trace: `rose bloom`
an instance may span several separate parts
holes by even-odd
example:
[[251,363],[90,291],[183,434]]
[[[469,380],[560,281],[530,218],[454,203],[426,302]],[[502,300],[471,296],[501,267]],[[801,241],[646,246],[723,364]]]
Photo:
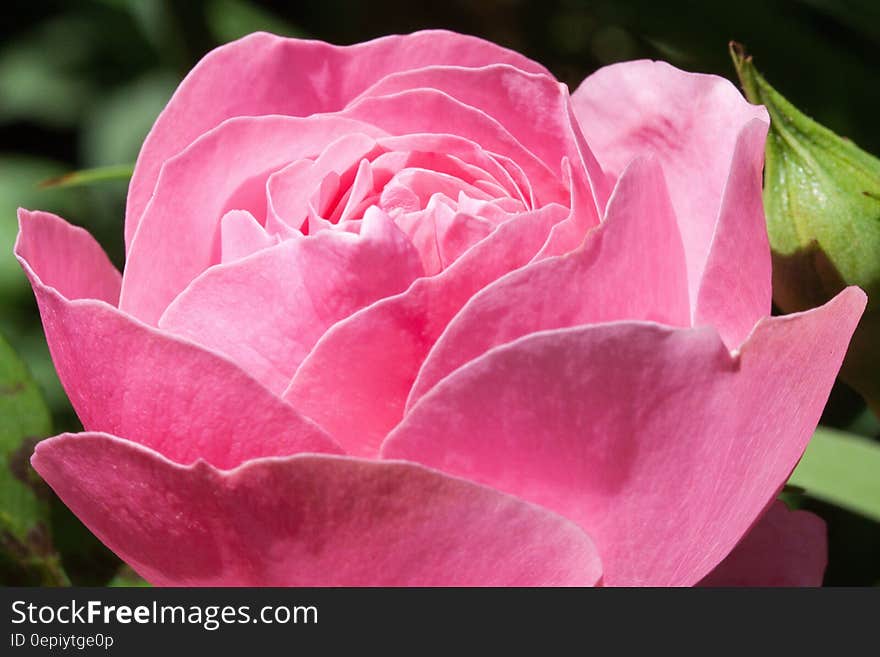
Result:
[[256,33],[209,53],[183,81],[142,146],[129,191],[125,222],[126,266],[121,276],[89,234],[48,213],[21,210],[17,255],[33,285],[55,366],[86,431],[40,442],[32,464],[76,515],[114,552],[155,585],[567,585],[820,584],[827,559],[823,521],[775,502],[817,423],[866,299],[858,288],[848,288],[821,309],[771,319],[770,256],[760,194],[768,115],[720,77],[683,72],[662,62],[638,61],[609,66],[588,77],[573,94],[536,62],[480,39],[432,30],[345,47]]

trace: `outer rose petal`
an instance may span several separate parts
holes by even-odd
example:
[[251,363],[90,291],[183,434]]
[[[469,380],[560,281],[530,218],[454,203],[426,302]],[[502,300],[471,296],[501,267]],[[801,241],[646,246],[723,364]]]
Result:
[[[59,284],[52,262],[63,261],[70,272],[84,271],[97,257],[100,247],[84,233],[52,215],[22,212],[17,254],[37,297],[49,347],[59,376],[82,423],[87,429],[122,433],[180,463],[190,463],[201,458],[219,467],[232,467],[255,457],[286,455],[302,451],[339,453],[339,447],[321,430],[228,361],[194,345],[156,331],[97,299],[68,300],[42,279]],[[89,290],[68,288],[75,295]]]
[[204,269],[220,261],[220,222],[225,213],[234,209],[249,210],[259,218],[266,215],[265,183],[270,174],[296,159],[317,155],[330,143],[342,135],[353,133],[379,134],[376,129],[365,124],[334,116],[319,116],[304,118],[268,116],[232,119],[204,135],[164,165],[153,195],[142,216],[136,236],[129,247],[119,308],[154,326],[170,302]]
[[480,39],[443,31],[426,31],[404,36],[390,36],[351,46],[340,47],[321,42],[283,38],[264,33],[253,34],[212,51],[189,73],[155,123],[142,148],[129,189],[125,232],[126,246],[130,245],[142,213],[154,188],[162,165],[200,135],[230,117],[274,114],[300,116],[339,110],[359,93],[386,75],[402,70],[433,65],[481,66],[497,63],[507,63],[528,72],[547,73],[545,68],[517,53]]
[[551,227],[568,213],[561,206],[549,206],[537,211],[520,215],[499,226],[493,233],[470,249],[448,268],[436,276],[417,280],[405,293],[377,302],[333,326],[319,341],[296,373],[283,398],[323,426],[353,455],[376,456],[380,444],[387,433],[403,416],[404,404],[422,361],[446,324],[473,294],[499,276],[528,262],[542,245]]
[[688,266],[690,298],[695,303],[719,212],[737,136],[742,128],[754,118],[770,123],[764,107],[750,105],[729,81],[717,76],[684,72],[665,63],[644,60],[616,64],[603,68],[586,78],[572,96],[574,110],[586,139],[605,171],[616,177],[635,156],[653,153],[661,159],[682,235]]
[[622,175],[608,205],[605,221],[588,234],[582,246],[573,252],[540,261],[510,273],[482,290],[469,301],[449,324],[425,360],[407,403],[408,408],[440,380],[468,361],[496,346],[536,331],[617,320],[638,319],[683,326],[690,324],[686,273],[680,237],[659,164],[655,160],[637,159],[631,164]]
[[712,329],[676,329],[641,323],[607,324],[537,333],[493,350],[456,371],[424,396],[382,445],[382,457],[411,460],[503,490],[556,511],[578,522],[597,541],[608,585],[692,585],[700,580],[732,550],[784,483],[801,456],[816,425],[867,297],[857,288],[848,288],[821,308],[801,314],[772,318],[760,322],[740,353],[732,357]]
[[71,300],[84,298],[98,299],[115,306],[118,301],[121,284],[121,275],[95,240],[85,229],[70,225],[55,215],[39,211],[34,212],[19,208],[18,217],[20,230],[14,249],[16,256],[28,262],[33,269],[39,272],[44,285],[54,288],[57,292]]
[[338,231],[322,231],[313,236],[288,240],[243,260],[210,268],[195,280],[166,310],[159,322],[161,329],[188,339],[227,356],[278,395],[283,392],[300,363],[324,332],[333,324],[372,302],[403,291],[423,272],[418,252],[391,219],[377,208],[371,207],[362,222],[360,235]]
[[602,570],[591,541],[576,525],[548,511],[494,491],[407,463],[372,462],[347,458],[309,455],[252,461],[231,472],[219,471],[203,463],[181,467],[138,445],[104,434],[67,434],[39,443],[31,463],[74,513],[116,553],[153,584],[185,586],[211,585],[280,586],[572,585],[589,586],[599,582]]
[[821,586],[827,562],[827,539],[825,523],[821,518],[807,511],[790,511],[783,502],[776,501],[728,556],[706,577],[700,582],[700,586],[803,586],[816,587]]
[[771,259],[762,199],[762,174],[767,123],[753,118],[742,130],[738,136],[712,244],[701,282],[694,314],[695,324],[708,324],[716,327],[728,348],[734,349],[746,338],[754,325],[761,318],[771,313]]

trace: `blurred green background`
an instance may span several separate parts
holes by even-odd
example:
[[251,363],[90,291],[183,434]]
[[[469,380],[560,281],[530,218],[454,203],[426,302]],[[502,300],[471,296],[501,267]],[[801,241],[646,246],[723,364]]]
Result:
[[[785,0],[718,3],[634,0],[496,0],[425,3],[385,0],[357,3],[334,0],[303,0],[287,3],[246,0],[76,0],[5,2],[0,36],[0,331],[27,365],[47,403],[53,431],[76,430],[79,425],[54,374],[30,289],[12,255],[17,206],[54,211],[92,231],[118,265],[122,266],[122,223],[126,181],[112,181],[79,188],[40,189],[37,183],[62,172],[134,161],[145,134],[182,76],[211,48],[257,29],[345,44],[393,33],[437,26],[478,35],[515,49],[544,64],[573,89],[588,73],[605,64],[641,57],[665,59],[681,67],[735,78],[726,45],[732,38],[745,44],[770,82],[806,113],[875,154],[880,153],[880,4],[874,0]],[[104,584],[119,574],[119,563],[43,488],[38,496],[52,539],[39,532],[21,539],[0,531],[0,583],[57,583]],[[817,511],[829,523],[830,561],[825,584],[880,585],[880,522],[814,499],[808,491],[788,489],[787,501]],[[855,393],[838,383],[822,422],[878,441],[880,426]],[[27,462],[28,448],[8,454],[11,469]],[[36,427],[18,433],[48,433],[49,418],[37,420]],[[128,582],[125,571],[114,581]]]

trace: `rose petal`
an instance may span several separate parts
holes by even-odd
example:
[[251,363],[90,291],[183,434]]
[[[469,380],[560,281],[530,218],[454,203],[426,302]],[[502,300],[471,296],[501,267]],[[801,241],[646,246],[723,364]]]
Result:
[[353,133],[377,134],[375,129],[361,123],[333,116],[317,116],[305,118],[267,116],[231,119],[201,137],[184,151],[164,164],[153,195],[142,216],[136,236],[130,245],[123,279],[120,308],[147,323],[155,325],[167,305],[203,270],[219,261],[219,225],[223,214],[232,209],[250,210],[256,217],[265,217],[266,207],[265,183],[270,174],[292,161],[319,154],[327,145],[342,135]]
[[441,263],[444,268],[450,265],[475,244],[488,236],[493,231],[494,227],[490,222],[478,217],[459,212],[452,213],[441,213],[435,216],[436,237],[439,256]]
[[690,298],[695,303],[719,212],[737,137],[743,127],[755,118],[770,123],[764,107],[750,105],[729,81],[717,76],[684,72],[665,63],[644,60],[615,64],[601,69],[585,79],[572,96],[574,111],[586,139],[605,171],[616,178],[635,156],[653,153],[661,160],[682,235],[688,266]]
[[688,327],[690,320],[686,274],[680,237],[659,164],[656,160],[636,159],[623,173],[608,205],[606,218],[602,224],[589,233],[582,247],[571,253],[542,260],[512,272],[482,290],[469,301],[449,324],[426,358],[407,402],[408,409],[436,383],[462,365],[496,346],[537,331],[625,319],[641,319]]
[[441,274],[417,280],[405,293],[379,301],[331,327],[300,366],[283,397],[330,432],[350,454],[374,457],[384,436],[401,419],[407,395],[426,354],[449,320],[474,293],[499,276],[528,262],[542,244],[551,226],[568,212],[561,206],[547,206],[541,210],[523,214],[498,227],[493,233],[470,249]]
[[308,205],[310,197],[321,187],[322,181],[333,174],[339,177],[341,187],[346,187],[351,184],[359,163],[364,158],[381,151],[377,146],[376,140],[363,134],[356,133],[343,136],[327,146],[315,160],[300,160],[292,163],[269,177],[267,184],[268,205],[267,210],[269,216],[290,226],[299,229],[308,215]]
[[700,582],[700,586],[720,587],[741,586],[761,587],[776,586],[798,586],[821,587],[827,562],[827,539],[825,523],[821,518],[807,511],[790,511],[783,502],[776,501],[726,558],[706,577]]
[[546,242],[539,253],[535,256],[535,260],[567,254],[580,246],[589,230],[600,223],[600,216],[593,198],[584,181],[574,174],[574,168],[566,157],[562,163],[562,169],[569,192],[570,204],[570,213],[566,219],[553,226]]
[[122,277],[101,247],[85,229],[71,225],[53,214],[18,208],[19,233],[14,249],[16,257],[29,263],[34,270],[39,271],[44,285],[52,288],[69,299],[94,298],[115,306],[118,302]]
[[203,133],[231,117],[274,114],[300,116],[339,110],[359,93],[386,75],[397,71],[437,64],[454,64],[458,66],[481,66],[494,63],[507,63],[528,72],[545,73],[543,67],[519,54],[475,37],[434,30],[402,36],[390,36],[351,46],[334,46],[323,42],[284,38],[264,33],[253,34],[213,50],[189,73],[157,120],[141,149],[130,186],[126,211],[125,245],[130,246],[140,219],[158,179],[161,166]]
[[[570,112],[570,100],[564,87],[550,75],[529,73],[506,64],[494,64],[479,68],[465,68],[457,66],[434,66],[390,74],[362,93],[358,98],[385,96],[420,88],[439,90],[467,105],[483,111],[503,125],[517,141],[559,175],[560,163],[565,156],[574,162],[581,162],[590,180],[604,185],[605,175],[586,143],[574,134],[580,131]],[[600,205],[604,208],[604,197]]]
[[409,213],[400,213],[394,221],[408,237],[419,252],[426,275],[432,276],[440,272],[455,261],[462,253],[492,232],[495,226],[485,220],[458,212],[450,206],[452,202],[446,197],[437,193],[429,202],[425,209]]
[[[320,429],[224,358],[150,328],[102,301],[93,299],[68,300],[42,279],[57,275],[52,263],[63,254],[65,265],[72,272],[81,271],[96,258],[97,244],[53,215],[23,213],[17,256],[29,278],[37,298],[49,347],[60,379],[83,425],[89,430],[121,433],[181,463],[189,463],[201,458],[219,467],[232,467],[255,457],[286,455],[303,451],[338,453],[341,449]],[[53,251],[44,251],[42,237],[65,235],[71,240],[47,240]],[[32,253],[41,255],[28,261]]]
[[[499,163],[497,159],[482,149],[478,143],[456,136],[445,134],[415,133],[378,139],[378,143],[390,152],[376,160],[388,160],[394,165],[397,158],[404,157],[405,162],[417,161],[417,166],[453,173],[448,168],[450,158],[455,158],[460,162],[484,172],[484,177],[495,182],[506,190],[508,196],[521,201],[525,207],[530,203],[529,194],[520,175],[514,178],[510,171]],[[390,166],[386,175],[388,179],[402,166]]]
[[331,216],[331,220],[341,222],[363,218],[363,212],[358,213],[361,203],[370,198],[374,188],[373,170],[369,159],[362,159],[357,167],[355,177],[350,188],[337,205],[337,209]]
[[537,333],[493,350],[456,371],[425,395],[383,443],[382,457],[412,460],[502,490],[556,511],[579,523],[595,540],[603,561],[607,585],[694,585],[726,556],[786,481],[802,453],[816,425],[867,297],[857,288],[849,288],[821,308],[801,314],[768,319],[759,323],[739,354],[732,357],[712,329],[675,329],[644,323],[605,324]]
[[759,319],[771,313],[771,258],[762,200],[762,173],[767,123],[753,119],[743,128],[738,137],[730,168],[730,174],[724,191],[720,213],[700,285],[695,314],[695,323],[715,325],[728,348],[734,349],[746,338],[754,325]]
[[426,169],[414,168],[407,167],[396,173],[385,187],[380,200],[380,207],[389,212],[393,211],[393,206],[386,206],[386,198],[388,194],[393,194],[395,188],[401,187],[411,192],[416,207],[401,209],[414,211],[425,207],[430,199],[435,194],[442,194],[449,198],[457,198],[459,193],[463,193],[475,199],[488,201],[501,195],[497,193],[488,193],[454,176]]
[[226,263],[233,262],[270,247],[278,243],[278,236],[270,235],[249,212],[241,210],[232,210],[224,215],[221,221],[221,262]]
[[212,267],[196,279],[166,310],[159,322],[160,329],[192,341],[229,358],[275,393],[282,393],[299,365],[320,337],[330,326],[376,300],[402,292],[423,272],[419,255],[407,238],[387,215],[372,206],[363,220],[360,235],[337,231],[321,231],[312,236],[289,240],[234,263]]
[[279,586],[595,585],[601,578],[601,567],[591,541],[577,526],[552,513],[503,494],[406,463],[371,462],[338,457],[308,455],[254,461],[227,473],[202,463],[183,468],[148,450],[114,436],[94,434],[64,435],[39,443],[31,463],[76,515],[116,553],[152,584],[184,586],[214,585]]
[[508,157],[524,171],[532,186],[539,205],[555,202],[566,203],[568,195],[560,183],[558,175],[521,144],[504,126],[485,112],[465,104],[449,95],[435,89],[414,89],[386,96],[361,98],[337,115],[371,124],[391,135],[401,135],[419,133],[450,134],[473,141],[489,153]]

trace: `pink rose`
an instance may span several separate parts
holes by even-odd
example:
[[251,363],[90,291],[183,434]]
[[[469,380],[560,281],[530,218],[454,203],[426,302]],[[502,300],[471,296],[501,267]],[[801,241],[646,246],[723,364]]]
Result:
[[17,254],[34,287],[57,371],[87,432],[44,440],[33,457],[34,467],[96,535],[146,579],[157,585],[689,585],[699,583],[820,584],[825,561],[822,521],[773,503],[813,432],[866,299],[852,287],[819,309],[770,319],[770,261],[761,202],[761,174],[768,115],[721,78],[683,72],[661,62],[640,61],[610,66],[590,76],[572,95],[539,64],[480,39],[435,30],[342,47],[257,33],[211,52],[182,83],[143,145],[129,192],[125,231],[128,261],[121,276],[88,233],[46,213],[21,210]]

